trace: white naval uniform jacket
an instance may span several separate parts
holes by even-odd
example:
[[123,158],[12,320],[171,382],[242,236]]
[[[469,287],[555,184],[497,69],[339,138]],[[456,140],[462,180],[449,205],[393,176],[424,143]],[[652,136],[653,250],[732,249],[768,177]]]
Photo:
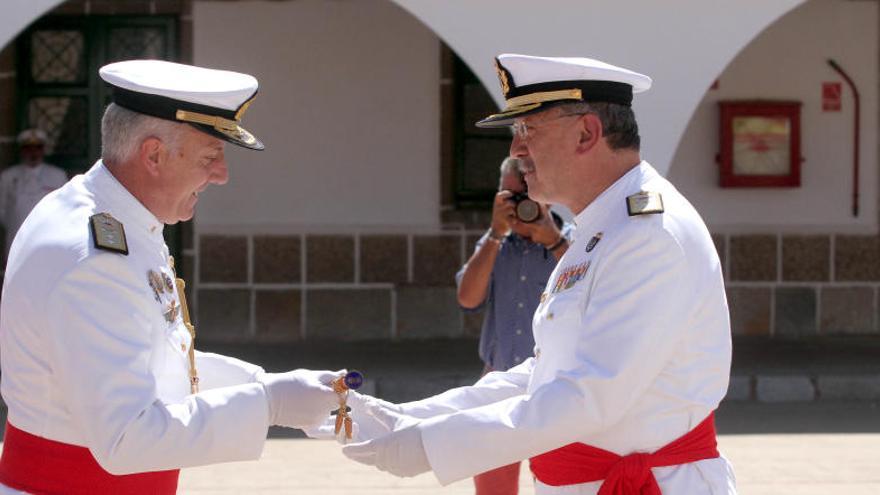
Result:
[[[260,367],[222,356],[199,352],[197,359],[201,392],[190,395],[187,352],[191,342],[179,311],[167,311],[180,300],[173,283],[154,293],[148,278],[149,270],[173,279],[163,238],[163,225],[98,162],[85,174],[76,177],[41,201],[24,223],[11,248],[0,308],[0,363],[2,367],[2,396],[8,406],[8,422],[29,434],[88,448],[103,468],[114,475],[163,470],[227,461],[250,460],[260,457],[268,426],[268,407],[263,386],[253,380]],[[89,226],[89,216],[106,211],[123,224],[130,254],[126,255],[96,248]]]
[[[654,452],[697,426],[715,409],[726,393],[731,363],[731,343],[728,312],[719,259],[703,221],[687,200],[646,162],[638,164],[577,215],[574,240],[549,279],[534,319],[535,357],[506,372],[489,374],[474,386],[455,389],[435,397],[404,405],[405,412],[427,419],[419,425],[427,457],[439,481],[445,484],[579,441],[620,455]],[[732,470],[723,457],[683,465],[652,469],[662,491],[669,495],[731,494],[736,492]],[[627,197],[642,191],[660,193],[666,211],[662,213],[628,216]],[[601,482],[554,487],[535,482],[538,494],[596,494]]]

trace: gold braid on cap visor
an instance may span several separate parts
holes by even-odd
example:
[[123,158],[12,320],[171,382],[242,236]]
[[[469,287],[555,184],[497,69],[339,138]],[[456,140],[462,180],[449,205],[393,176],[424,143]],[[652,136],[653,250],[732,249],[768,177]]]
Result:
[[582,100],[582,89],[571,89],[569,90],[562,90],[532,93],[507,99],[505,111],[515,110],[518,107],[533,104],[553,101],[566,100]]
[[239,121],[247,109],[251,104],[255,98],[255,96],[244,103],[235,114],[235,120],[225,118],[217,116],[182,110],[177,110],[175,116],[177,120],[213,126],[216,130],[224,132],[237,132],[240,130],[239,125]]
[[177,120],[207,125],[211,126],[220,131],[233,132],[237,130],[239,125],[238,121],[232,120],[217,116],[213,116],[200,113],[181,110],[178,109],[175,116]]

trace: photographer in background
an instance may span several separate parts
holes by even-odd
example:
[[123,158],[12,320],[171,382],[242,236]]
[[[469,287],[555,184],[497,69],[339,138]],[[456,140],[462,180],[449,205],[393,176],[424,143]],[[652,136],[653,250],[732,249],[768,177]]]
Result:
[[[466,310],[486,309],[479,346],[479,355],[485,365],[484,373],[496,370],[507,370],[533,355],[534,342],[531,323],[542,292],[552,271],[569,246],[568,237],[570,225],[564,224],[559,216],[550,212],[547,206],[528,199],[526,192],[527,187],[521,172],[521,159],[508,157],[501,163],[499,191],[494,198],[491,227],[477,243],[474,254],[456,275],[458,303]],[[517,494],[520,463],[515,463],[479,475],[474,478],[477,495]]]

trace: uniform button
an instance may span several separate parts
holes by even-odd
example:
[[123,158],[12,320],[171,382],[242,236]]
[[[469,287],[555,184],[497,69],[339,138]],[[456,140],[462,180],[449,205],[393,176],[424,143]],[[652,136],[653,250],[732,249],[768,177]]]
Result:
[[516,329],[515,333],[517,334],[515,335],[520,335],[522,334],[522,330],[520,329]]
[[522,359],[518,356],[514,356],[514,362],[519,363],[521,360]]
[[521,302],[520,301],[517,305],[518,309],[519,307],[520,309],[524,307],[524,304]]
[[552,320],[554,318],[554,314],[552,313],[548,313],[547,315],[547,319],[550,320]]
[[536,349],[535,351],[535,355],[536,359],[541,357],[541,351],[540,349]]
[[540,297],[540,301],[541,303],[545,302],[545,301],[547,297],[547,293],[542,293]]
[[523,282],[527,280],[527,277],[524,275],[523,274],[520,278],[521,282],[522,280]]

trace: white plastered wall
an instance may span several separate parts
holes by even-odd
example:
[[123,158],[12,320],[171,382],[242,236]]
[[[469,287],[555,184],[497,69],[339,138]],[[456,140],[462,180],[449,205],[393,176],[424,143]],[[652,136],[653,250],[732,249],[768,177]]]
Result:
[[393,226],[436,225],[439,221],[439,40],[433,33],[399,7],[385,0],[360,0],[356,2],[330,2],[319,0],[301,0],[294,2],[195,2],[193,11],[195,64],[213,67],[223,67],[255,74],[260,80],[260,94],[242,121],[266,143],[267,149],[258,153],[227,147],[231,181],[223,188],[207,191],[200,199],[196,219],[200,231],[242,228],[265,231],[298,229],[325,230]]
[[[720,76],[718,89],[708,91],[697,108],[678,149],[668,176],[697,207],[714,232],[873,232],[877,229],[878,142],[878,4],[874,2],[812,0],[785,16],[759,36],[736,57]],[[801,101],[802,185],[798,188],[719,188],[715,157],[719,149],[719,119],[718,100],[780,99]],[[838,62],[856,83],[861,97],[860,167],[860,213],[858,217],[851,216],[854,97],[845,82],[825,61],[830,58]],[[842,112],[822,112],[822,82],[836,82],[843,84]]]

